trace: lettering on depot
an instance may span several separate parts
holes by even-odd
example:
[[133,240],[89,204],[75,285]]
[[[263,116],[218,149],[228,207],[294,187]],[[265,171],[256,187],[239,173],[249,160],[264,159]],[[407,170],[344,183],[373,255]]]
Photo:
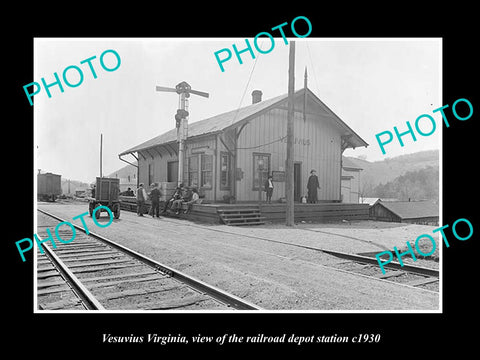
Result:
[[[435,119],[431,115],[423,114],[418,116],[414,125],[417,133],[424,137],[432,135],[436,129]],[[473,114],[473,106],[470,101],[464,98],[460,98],[453,103],[452,110],[453,115],[459,120],[464,121],[469,119]],[[375,135],[377,141],[384,156],[386,153],[384,145],[391,143],[393,141],[394,137],[391,131],[384,131]],[[401,137],[410,134],[414,142],[417,141],[414,130],[408,120],[406,123],[407,130],[403,132],[399,132],[398,128],[394,125],[393,129],[395,134],[401,147],[403,147],[404,143]],[[433,113],[440,112],[447,128],[451,126],[444,111],[444,110],[450,106],[448,104],[434,110]],[[460,116],[457,111],[457,105],[460,103],[465,103],[468,105],[469,113],[465,116]],[[427,124],[429,121],[431,125],[425,125],[425,121],[422,121],[423,130],[419,125],[422,119],[428,119]],[[431,126],[430,131],[425,131],[426,127],[427,127]],[[381,139],[382,135],[385,138]]]
[[[72,223],[66,221],[58,223],[54,231],[57,240],[62,243],[67,244],[71,242],[75,239],[76,235],[76,229]],[[94,222],[98,227],[105,228],[109,226],[113,221],[113,214],[109,208],[105,206],[98,206],[93,210],[92,217]],[[15,243],[23,262],[26,261],[24,253],[33,249],[33,241],[29,238],[25,238],[20,240]],[[34,233],[34,238],[37,245],[39,249],[42,254],[44,253],[42,243],[49,241],[51,242],[53,248],[56,249],[57,247],[55,241],[49,228],[46,228],[46,230],[48,237],[43,240],[39,239],[38,235]],[[96,212],[101,209],[106,210],[110,218],[108,224],[101,224],[97,221],[96,216]],[[64,225],[66,225],[70,227],[72,231],[72,235],[70,239],[66,240],[62,238],[59,234],[59,228]],[[83,217],[88,215],[88,211],[72,218],[73,220],[80,219],[87,235],[89,234],[89,230]],[[26,248],[22,248],[20,244],[25,242],[29,243]]]
[[[257,51],[262,54],[268,54],[275,48],[275,41],[272,35],[268,32],[260,32],[255,37],[253,41],[254,46]],[[310,35],[312,29],[312,25],[309,19],[304,16],[299,16],[294,18],[290,27],[293,34],[299,38],[304,38]],[[214,54],[221,71],[225,71],[223,64],[232,58],[232,51],[228,48],[224,48],[213,53]],[[246,47],[245,49],[239,50],[235,44],[231,44],[239,64],[243,64],[241,56],[242,53],[249,52],[252,59],[255,59],[255,53],[248,39],[245,39]],[[304,20],[308,26],[308,30],[305,34],[301,35],[296,31],[295,23],[300,19]],[[267,50],[262,50],[258,45],[258,40],[260,36],[267,36],[270,40],[270,48]],[[284,26],[288,25],[288,21],[283,23],[270,29],[272,30],[276,30],[278,29],[283,39],[285,45],[287,45],[288,41],[283,30]],[[219,54],[226,53],[226,56],[220,58]]]
[[[311,143],[310,139],[306,138],[302,138],[294,137],[294,142],[292,143],[307,146],[309,146]],[[287,135],[280,140],[280,142],[285,143],[287,143]]]
[[[423,234],[418,236],[415,242],[414,246],[418,254],[425,257],[433,254],[436,249],[436,244],[435,240],[431,235],[427,234]],[[460,218],[453,223],[452,228],[452,232],[456,239],[463,241],[468,240],[473,234],[473,226],[469,220],[465,218]],[[375,256],[383,274],[386,274],[384,267],[393,260],[393,253],[387,250],[376,254]],[[406,242],[408,250],[400,254],[397,248],[398,247],[394,247],[394,251],[399,262],[402,268],[404,265],[402,258],[403,256],[410,254],[414,262],[417,260],[415,253],[409,241]],[[431,252],[425,253],[421,250],[419,246],[419,242],[422,238],[426,238],[432,243],[432,247]],[[459,235],[456,229],[457,225],[461,222],[466,223],[469,229],[469,234],[463,237]],[[440,232],[447,248],[451,247],[443,230],[449,227],[448,224],[441,227],[434,229],[432,233]],[[380,258],[384,255],[388,255],[389,256],[388,260],[384,261]]]
[[[55,80],[48,85],[44,77],[41,78],[41,84],[37,82],[33,82],[23,86],[24,91],[31,106],[33,105],[32,98],[34,95],[38,95],[42,89],[42,83],[44,89],[47,94],[48,98],[52,97],[50,90],[51,87],[57,85],[61,92],[65,91],[58,73],[54,71],[53,76]],[[62,73],[63,82],[69,87],[74,88],[80,86],[84,80],[84,75],[82,70],[79,66],[71,65],[65,68]],[[108,72],[112,72],[118,69],[121,64],[121,59],[119,54],[114,50],[110,49],[104,51],[99,58],[101,68]],[[82,64],[87,64],[93,78],[94,80],[98,77],[94,67],[93,62],[96,58],[95,55],[79,62]],[[104,59],[107,54],[112,54],[116,59],[116,64],[112,67],[108,67],[105,63]],[[29,86],[33,86],[33,91],[31,94],[28,90]],[[78,80],[74,79],[73,73],[77,73]]]

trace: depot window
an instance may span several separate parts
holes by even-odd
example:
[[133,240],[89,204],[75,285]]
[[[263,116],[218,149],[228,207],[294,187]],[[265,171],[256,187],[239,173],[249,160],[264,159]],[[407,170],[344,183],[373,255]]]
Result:
[[204,154],[196,154],[188,157],[187,162],[187,177],[188,185],[193,187],[212,188],[213,170],[213,156]]
[[202,154],[200,159],[201,161],[201,187],[206,188],[212,188],[213,161],[213,157],[212,155],[208,155]]
[[230,155],[226,152],[221,152],[220,157],[220,186],[222,190],[228,190],[230,187]]
[[198,188],[199,184],[198,179],[199,179],[198,174],[198,155],[194,155],[187,158],[187,181],[189,186],[196,187]]
[[253,153],[253,184],[252,189],[259,191],[259,186],[262,187],[264,182],[267,178],[270,171],[270,159],[271,155],[266,153]]

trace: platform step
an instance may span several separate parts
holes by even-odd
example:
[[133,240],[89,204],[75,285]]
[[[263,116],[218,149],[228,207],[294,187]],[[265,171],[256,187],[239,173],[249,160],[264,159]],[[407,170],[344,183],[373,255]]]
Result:
[[254,217],[244,218],[240,217],[234,218],[229,218],[223,220],[229,222],[240,221],[263,221],[267,218],[259,216],[258,217]]
[[243,209],[218,209],[217,212],[226,214],[231,213],[241,213],[246,212],[244,213],[255,212],[260,213],[260,211],[257,207],[257,209],[253,208],[248,208]]
[[225,214],[221,215],[222,217],[226,219],[240,217],[240,218],[245,217],[245,218],[254,217],[258,217],[262,215],[259,213],[249,213],[247,214]]
[[234,226],[238,226],[255,225],[262,225],[266,223],[263,221],[249,221],[247,222],[243,222],[227,223],[226,225]]
[[217,209],[217,213],[224,224],[232,226],[253,225],[257,225],[264,224],[265,217],[261,216],[260,208],[252,206],[248,207],[243,207],[223,209]]

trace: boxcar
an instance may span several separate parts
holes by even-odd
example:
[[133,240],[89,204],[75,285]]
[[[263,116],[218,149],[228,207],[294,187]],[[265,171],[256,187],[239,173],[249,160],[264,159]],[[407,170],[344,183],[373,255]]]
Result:
[[55,201],[58,195],[62,195],[61,182],[61,175],[50,173],[46,173],[44,174],[37,174],[37,196],[38,200],[43,201]]

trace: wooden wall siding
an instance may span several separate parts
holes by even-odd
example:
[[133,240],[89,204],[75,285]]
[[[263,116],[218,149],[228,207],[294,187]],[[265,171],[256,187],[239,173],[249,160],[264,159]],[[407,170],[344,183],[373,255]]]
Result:
[[371,207],[370,208],[370,217],[374,220],[386,221],[395,222],[402,222],[401,218],[382,206],[378,205],[380,204],[376,204]]
[[[294,162],[301,162],[302,193],[306,195],[306,185],[311,169],[316,169],[321,188],[318,193],[320,200],[340,200],[340,183],[341,151],[340,132],[332,123],[331,119],[323,115],[316,115],[308,114],[305,122],[301,112],[294,112],[294,131],[297,142],[294,146]],[[237,200],[241,201],[258,200],[258,193],[252,191],[253,181],[253,153],[271,153],[270,171],[285,171],[286,147],[286,142],[278,140],[286,135],[287,110],[275,108],[252,120],[243,130],[238,139],[238,148],[237,167],[243,171],[243,179],[236,182],[237,192]],[[276,181],[272,201],[284,196],[284,183]],[[264,146],[257,146],[264,143]]]
[[360,171],[353,171],[342,169],[342,175],[348,177],[352,177],[349,179],[342,179],[342,202],[347,203],[359,203],[359,193]]
[[[303,220],[308,221],[318,221],[322,222],[344,220],[369,220],[369,204],[353,204],[331,203],[303,204],[296,203],[294,207],[295,221],[299,221]],[[285,220],[285,205],[281,206],[278,204],[262,204],[260,207],[261,213],[266,219],[268,221],[276,222]]]
[[[150,184],[148,182],[148,165],[153,163],[153,182],[167,182],[167,162],[172,161],[178,160],[176,154],[172,150],[168,151],[162,147],[157,147],[154,149],[150,149],[149,154],[143,151],[144,157],[140,155],[138,156],[139,176],[139,183],[143,183],[147,188]],[[153,157],[153,160],[150,155],[150,153]]]

